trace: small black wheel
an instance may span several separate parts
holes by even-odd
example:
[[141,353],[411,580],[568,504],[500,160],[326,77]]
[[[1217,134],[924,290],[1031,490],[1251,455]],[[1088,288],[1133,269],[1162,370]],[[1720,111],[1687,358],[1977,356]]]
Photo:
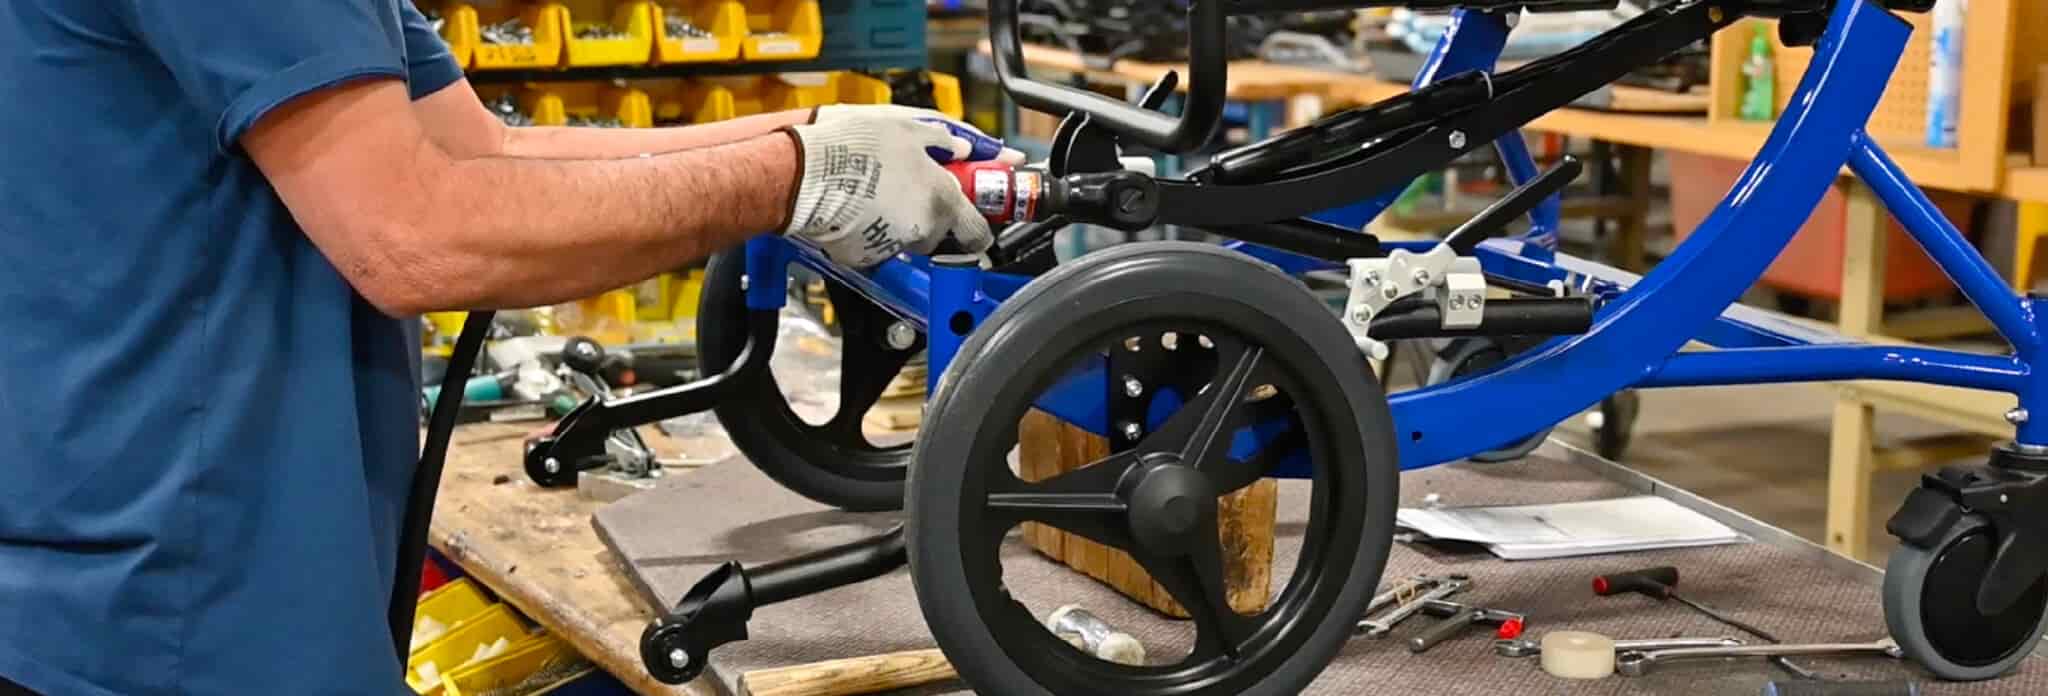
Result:
[[[1489,370],[1505,362],[1511,353],[1497,340],[1483,337],[1453,339],[1432,361],[1425,385],[1436,385]],[[1476,462],[1491,463],[1510,461],[1523,458],[1540,446],[1551,431],[1547,428],[1501,448],[1471,455],[1469,459]]]
[[1588,414],[1588,423],[1591,427],[1595,451],[1603,458],[1610,461],[1619,461],[1626,451],[1631,441],[1634,426],[1640,411],[1640,396],[1633,390],[1623,390],[1602,400],[1596,410]]
[[[827,287],[841,331],[841,366],[839,408],[826,422],[813,425],[794,411],[771,371],[761,377],[764,384],[714,407],[715,414],[736,447],[760,469],[786,487],[813,500],[854,512],[900,509],[903,483],[911,451],[909,443],[882,447],[869,441],[862,428],[862,420],[907,362],[925,348],[923,334],[905,334],[893,316],[850,289],[827,280]],[[702,374],[717,374],[730,365],[747,343],[749,311],[744,300],[745,251],[735,250],[716,255],[708,262],[699,306],[698,335]]]
[[1883,602],[1888,629],[1906,655],[1942,679],[1962,681],[1986,680],[2004,674],[2033,652],[2048,622],[2048,578],[2039,579],[2007,609],[1989,617],[1979,611],[1975,600],[1997,544],[1992,527],[1979,515],[1966,515],[1930,549],[1903,543],[1889,558],[1883,585]]
[[[1396,505],[1398,458],[1387,402],[1370,366],[1329,310],[1301,285],[1269,265],[1208,244],[1150,242],[1119,246],[1058,267],[1003,304],[968,340],[949,367],[934,398],[912,468],[907,504],[911,572],[923,615],[952,664],[976,691],[996,694],[1295,694],[1316,678],[1350,636],[1387,562]],[[1157,661],[1135,666],[1108,662],[1076,649],[1041,626],[1021,595],[1032,588],[1005,584],[1001,550],[1013,529],[1029,520],[1129,553],[1194,619],[1185,655],[1153,653]],[[1158,387],[1146,410],[1151,425],[1132,447],[1035,483],[1021,480],[1008,463],[1023,417],[1045,400],[1109,389],[1140,391],[1100,368],[1112,351],[1144,352],[1186,376],[1178,389]],[[1274,569],[1271,601],[1255,613],[1226,599],[1224,551],[1219,540],[1219,497],[1250,486],[1277,468],[1308,477],[1311,487],[1300,555],[1290,572]]]

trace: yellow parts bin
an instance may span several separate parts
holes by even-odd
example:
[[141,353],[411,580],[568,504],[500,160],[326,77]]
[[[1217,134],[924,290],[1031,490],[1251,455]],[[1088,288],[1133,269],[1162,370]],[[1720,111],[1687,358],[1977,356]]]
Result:
[[745,0],[749,34],[744,42],[742,52],[745,61],[809,60],[818,56],[823,33],[821,16],[817,0]]
[[526,639],[501,655],[456,669],[442,676],[443,696],[456,696],[498,693],[541,694],[589,674],[596,667],[564,642],[552,635],[540,634]]
[[563,64],[567,13],[559,4],[516,0],[478,0],[472,3],[460,3],[474,9],[479,26],[472,64],[474,70],[489,70],[556,68]]
[[412,653],[407,663],[406,681],[416,693],[435,694],[441,691],[441,677],[465,666],[481,652],[489,649],[502,639],[509,645],[523,644],[531,632],[506,604],[493,604],[482,612],[453,626],[444,634]]
[[[416,611],[413,652],[417,651],[461,623],[486,611],[492,604],[468,578],[458,578],[420,597]],[[422,626],[437,626],[441,629],[432,635],[422,630]]]
[[965,118],[964,102],[958,77],[951,75],[932,71],[929,76],[933,84],[934,104],[940,112],[957,119]]
[[710,81],[682,79],[646,80],[636,84],[651,97],[653,121],[656,126],[673,126],[706,123],[734,118],[737,112],[734,94],[729,87]]
[[748,34],[748,16],[745,6],[736,0],[667,0],[650,3],[656,35],[654,51],[655,62],[663,64],[681,64],[707,62],[730,62],[738,59]]
[[621,1],[613,0],[567,0],[561,7],[563,25],[569,28],[566,62],[573,67],[593,67],[647,64],[651,61],[656,32],[653,3],[642,0]]
[[438,33],[448,46],[453,58],[458,65],[466,69],[471,66],[475,48],[479,40],[479,24],[477,11],[470,5],[454,2],[421,2],[420,8],[434,18],[438,18],[440,22]]

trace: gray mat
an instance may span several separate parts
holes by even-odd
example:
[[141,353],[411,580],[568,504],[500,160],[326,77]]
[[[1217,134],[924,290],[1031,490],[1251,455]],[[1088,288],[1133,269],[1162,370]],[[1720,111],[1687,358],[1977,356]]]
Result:
[[[1595,598],[1588,589],[1591,575],[1653,565],[1677,565],[1684,574],[1680,592],[1792,641],[1868,640],[1885,632],[1874,573],[1823,561],[1812,547],[1752,544],[1561,560],[1504,562],[1487,555],[1396,544],[1386,577],[1455,572],[1473,576],[1476,586],[1461,599],[1529,614],[1531,637],[1552,630],[1591,630],[1622,638],[1740,635],[1677,604],[1660,604],[1637,596]],[[606,506],[595,515],[599,534],[619,553],[654,606],[670,606],[703,574],[727,559],[757,564],[855,539],[893,524],[892,515],[856,515],[829,510],[786,491],[737,458],[665,482],[665,487]],[[1400,640],[1353,640],[1310,690],[1309,694],[1755,694],[1766,680],[1784,676],[1760,661],[1677,664],[1650,676],[1578,682],[1549,677],[1532,660],[1495,657],[1486,633],[1473,630],[1422,655],[1410,655]],[[744,671],[933,646],[904,570],[870,582],[761,609],[750,624],[751,639],[713,652],[713,676],[730,692]],[[1454,464],[1403,474],[1402,504],[1415,506],[1430,492],[1452,505],[1506,504],[1596,499],[1632,494],[1552,444],[1522,463],[1486,465]],[[1078,602],[1156,647],[1185,642],[1185,630],[1013,542],[1003,557],[1007,587],[1040,614],[1061,603]],[[2033,657],[2016,674],[1988,683],[1928,685],[1929,694],[2048,694],[2048,665]],[[1307,514],[1305,484],[1283,481],[1278,555],[1282,568],[1290,567]],[[1805,661],[1825,673],[1862,679],[1926,679],[1912,667],[1880,659]],[[1416,619],[1396,630],[1396,639],[1421,629],[1427,619]],[[954,693],[964,687],[955,684],[920,693]]]

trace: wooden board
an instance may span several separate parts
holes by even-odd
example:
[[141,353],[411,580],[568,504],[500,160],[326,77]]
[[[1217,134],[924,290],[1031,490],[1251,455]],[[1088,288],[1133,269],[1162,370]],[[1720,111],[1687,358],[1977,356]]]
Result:
[[[717,692],[699,683],[681,686],[664,685],[649,676],[638,658],[638,638],[652,615],[633,599],[636,593],[616,559],[602,545],[589,521],[601,503],[578,496],[574,489],[545,490],[532,484],[521,471],[523,440],[531,425],[475,424],[460,427],[453,440],[430,532],[430,544],[498,595],[640,694],[707,696]],[[672,452],[683,447],[644,428],[659,451]]]
[[[1239,613],[1256,614],[1266,607],[1270,594],[1278,488],[1274,480],[1266,479],[1223,498],[1218,509],[1228,601]],[[1110,586],[1145,605],[1175,618],[1189,617],[1168,592],[1124,552],[1045,525],[1026,522],[1022,536],[1034,549]],[[1019,474],[1025,481],[1041,480],[1082,466],[1111,454],[1106,439],[1070,425],[1050,415],[1034,410],[1019,423]]]

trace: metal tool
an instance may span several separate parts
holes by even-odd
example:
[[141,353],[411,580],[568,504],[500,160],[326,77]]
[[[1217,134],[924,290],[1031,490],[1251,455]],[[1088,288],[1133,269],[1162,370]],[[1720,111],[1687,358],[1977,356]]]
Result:
[[[1592,583],[1595,594],[1600,596],[1633,593],[1659,600],[1674,600],[1716,621],[1772,643],[1782,643],[1775,635],[1725,614],[1716,609],[1677,594],[1675,588],[1679,580],[1678,570],[1672,566],[1660,566],[1621,573],[1596,576]],[[1819,677],[1813,671],[1798,665],[1782,656],[1773,656],[1771,661],[1793,675],[1802,679],[1815,679]]]
[[[1441,600],[1470,587],[1470,578],[1462,575],[1453,575],[1435,582],[1420,593],[1404,597],[1396,596],[1390,603],[1398,603],[1381,618],[1369,618],[1359,621],[1355,630],[1356,634],[1375,639],[1382,638],[1401,622],[1421,611],[1431,601]],[[1373,604],[1380,605],[1379,597],[1375,597]]]
[[1076,605],[1068,605],[1055,609],[1044,622],[1047,629],[1089,655],[1108,661],[1133,666],[1143,666],[1146,662],[1146,652],[1142,643],[1128,633],[1118,629],[1096,615]]
[[[1684,648],[1727,647],[1745,645],[1741,640],[1727,637],[1714,638],[1676,638],[1615,640],[1616,652],[1637,652]],[[1505,638],[1495,640],[1493,646],[1497,655],[1505,657],[1530,657],[1542,654],[1540,641],[1524,638]]]
[[1422,612],[1443,618],[1408,640],[1408,649],[1414,653],[1421,653],[1475,625],[1492,625],[1497,627],[1497,639],[1516,639],[1522,634],[1527,618],[1521,613],[1478,607],[1445,600],[1432,600],[1424,603]]
[[1660,664],[1689,659],[1741,657],[1756,657],[1779,658],[1794,656],[1873,654],[1896,658],[1903,654],[1896,642],[1889,637],[1879,640],[1862,643],[1828,643],[1749,645],[1717,647],[1677,648],[1658,650],[1619,652],[1616,657],[1616,670],[1628,676],[1641,676]]

